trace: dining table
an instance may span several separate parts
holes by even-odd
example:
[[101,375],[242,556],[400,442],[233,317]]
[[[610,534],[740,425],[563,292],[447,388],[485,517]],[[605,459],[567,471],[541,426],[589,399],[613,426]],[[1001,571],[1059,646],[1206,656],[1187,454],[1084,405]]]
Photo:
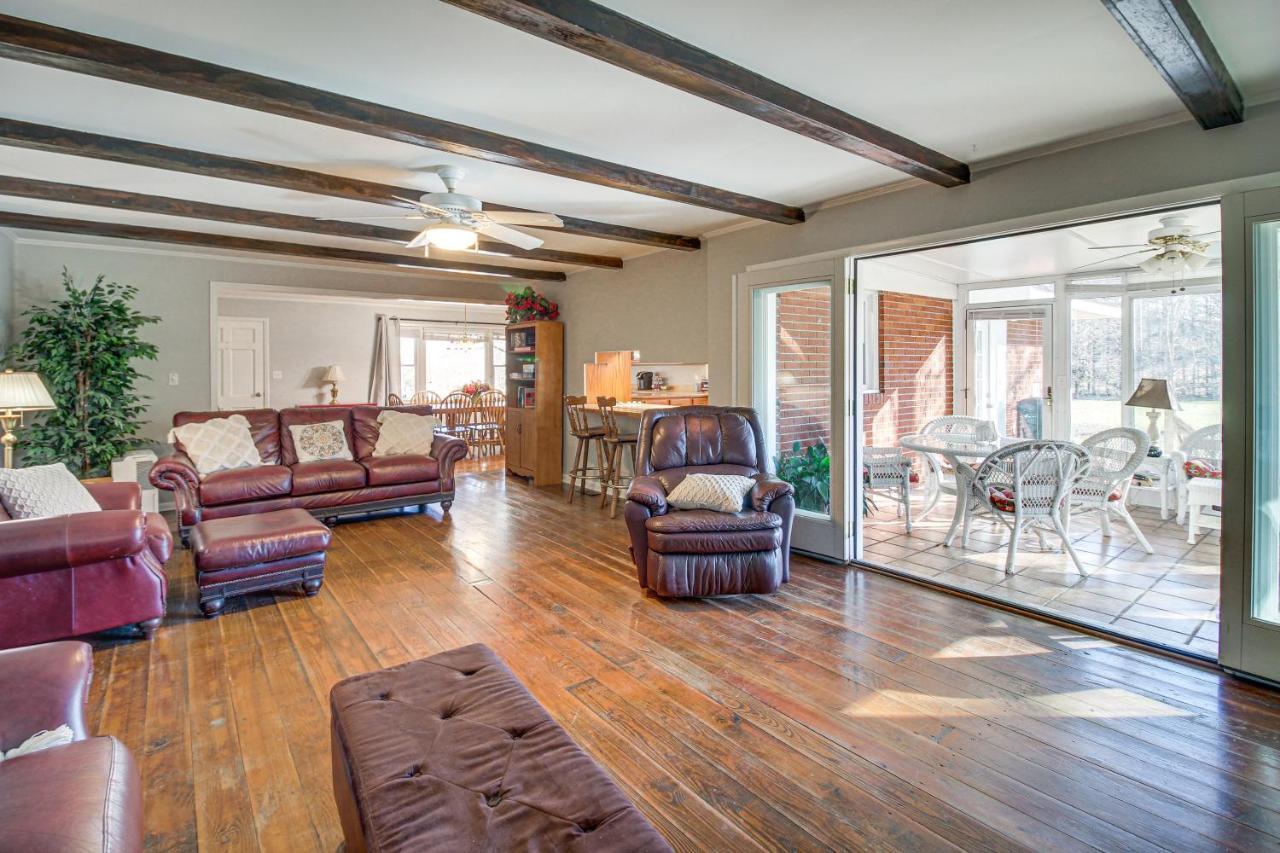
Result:
[[[910,434],[900,438],[900,444],[904,449],[943,457],[955,472],[956,484],[956,499],[952,522],[944,544],[949,547],[961,525],[966,511],[967,497],[977,472],[974,463],[979,463],[996,450],[1009,444],[1024,440],[1016,437],[1001,437],[994,440],[976,440],[971,436],[961,436],[942,434]],[[941,482],[920,514],[921,518],[936,505],[942,492]]]

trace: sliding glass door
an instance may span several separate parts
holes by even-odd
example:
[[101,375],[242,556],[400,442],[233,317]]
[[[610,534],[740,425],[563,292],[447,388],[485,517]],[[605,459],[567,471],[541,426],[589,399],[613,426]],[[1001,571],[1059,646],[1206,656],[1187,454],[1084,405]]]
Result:
[[1048,306],[1030,306],[1025,308],[974,309],[968,312],[969,367],[970,411],[974,416],[994,422],[1000,435],[1021,438],[1046,438],[1052,436],[1052,308]]
[[847,299],[850,263],[840,259],[751,272],[737,277],[739,364],[738,402],[754,407],[760,418],[770,462],[778,476],[795,486],[797,510],[791,545],[797,549],[841,561],[853,556],[848,509],[853,503],[848,493],[846,442],[850,417],[847,389],[849,356],[845,343],[846,329],[853,328],[846,314],[851,300]]
[[1228,668],[1280,682],[1280,192],[1280,188],[1233,195],[1223,201],[1225,288],[1224,321],[1242,334],[1224,351],[1227,392],[1224,397],[1225,492],[1223,496],[1224,537],[1223,631],[1220,660]]

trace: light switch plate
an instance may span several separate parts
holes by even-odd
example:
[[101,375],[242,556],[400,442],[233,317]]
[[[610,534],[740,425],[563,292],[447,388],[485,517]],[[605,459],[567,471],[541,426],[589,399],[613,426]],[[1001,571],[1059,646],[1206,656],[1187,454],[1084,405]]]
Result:
[[271,378],[274,380],[280,380],[284,378],[283,371],[279,370],[273,370],[271,373]]
[[176,372],[170,372],[168,375],[168,384],[171,386],[175,386],[179,385],[179,374]]

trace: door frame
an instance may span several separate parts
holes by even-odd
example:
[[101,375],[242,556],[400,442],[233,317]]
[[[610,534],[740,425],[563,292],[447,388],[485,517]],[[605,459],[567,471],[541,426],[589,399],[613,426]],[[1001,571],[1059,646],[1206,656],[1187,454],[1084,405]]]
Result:
[[[989,314],[991,319],[1001,319],[1002,314],[1007,319],[1035,319],[1034,314],[1041,314],[1045,330],[1042,345],[1042,387],[1046,389],[1047,416],[1041,427],[1044,438],[1055,438],[1060,429],[1059,412],[1053,392],[1057,371],[1054,359],[1056,354],[1056,335],[1054,323],[1054,304],[1051,300],[1007,305],[990,305],[966,306],[963,320],[964,328],[965,414],[976,416],[976,377],[974,363],[974,346],[975,336],[972,329],[974,315]],[[997,423],[997,429],[1003,434],[1001,425]]]
[[[854,288],[854,258],[841,256],[751,270],[734,276],[735,372],[733,399],[735,405],[752,406],[766,355],[753,345],[757,323],[754,312],[756,292],[778,289],[782,290],[826,283],[830,293],[831,432],[828,450],[831,456],[830,515],[828,519],[797,509],[792,534],[792,550],[844,564],[855,557],[859,524],[849,508],[856,507],[861,486],[851,474],[860,455],[860,442],[850,440],[851,425],[860,405],[851,393],[853,348],[845,345],[849,329],[857,329],[855,299],[851,298]],[[772,466],[771,453],[767,453],[768,464]]]
[[[1280,220],[1280,187],[1224,195],[1222,200],[1223,326],[1241,331],[1241,346],[1224,346],[1223,435],[1223,493],[1221,631],[1219,641],[1219,661],[1224,668],[1248,676],[1280,683],[1277,651],[1280,647],[1280,626],[1252,616],[1253,569],[1256,556],[1254,543],[1255,477],[1253,462],[1255,454],[1254,408],[1256,404],[1254,350],[1256,340],[1254,302],[1256,284],[1253,267],[1253,225]],[[1239,453],[1231,453],[1230,448],[1241,448]]]
[[219,328],[223,320],[260,322],[263,327],[263,398],[261,408],[271,408],[270,332],[270,319],[265,317],[258,317],[223,315],[215,315],[212,323],[210,391],[210,411],[220,411],[218,404],[221,362],[220,354]]

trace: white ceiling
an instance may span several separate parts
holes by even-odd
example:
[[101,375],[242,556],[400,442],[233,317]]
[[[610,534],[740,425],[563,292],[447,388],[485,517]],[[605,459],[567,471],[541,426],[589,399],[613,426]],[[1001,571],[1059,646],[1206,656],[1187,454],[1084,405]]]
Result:
[[[1057,276],[1069,273],[1085,273],[1132,269],[1149,255],[1125,255],[1133,249],[1105,249],[1100,247],[1144,244],[1149,231],[1159,226],[1160,212],[1122,219],[1077,225],[1052,230],[979,241],[896,255],[860,262],[859,268],[874,278],[878,267],[955,285]],[[1186,216],[1195,235],[1217,232],[1220,227],[1219,206],[1214,204],[1177,212]],[[1208,249],[1211,257],[1220,254],[1217,242]],[[1219,235],[1215,234],[1205,241],[1216,241]]]
[[[899,173],[434,0],[384,0],[380,3],[238,0],[0,0],[0,11],[304,83],[670,175],[798,206],[901,180]],[[951,156],[974,162],[1177,113],[1182,105],[1098,0],[1016,3],[1005,0],[779,1],[767,0],[607,0],[613,8]],[[440,189],[434,177],[413,170],[438,163],[461,163],[471,172],[461,188],[490,201],[676,233],[699,234],[739,221],[731,215],[186,97],[0,59],[0,115],[431,190]],[[72,182],[313,216],[354,216],[388,212],[386,207],[0,146],[0,173]],[[1280,56],[1267,36],[1280,31],[1280,5],[1271,0],[1236,0],[1231,3],[1194,3],[1249,103],[1271,99],[1280,89]],[[308,237],[302,234],[96,209],[73,211],[55,202],[18,202],[0,196],[0,209],[148,223],[200,231],[385,249],[387,244]],[[548,247],[633,257],[650,248],[554,234]]]

